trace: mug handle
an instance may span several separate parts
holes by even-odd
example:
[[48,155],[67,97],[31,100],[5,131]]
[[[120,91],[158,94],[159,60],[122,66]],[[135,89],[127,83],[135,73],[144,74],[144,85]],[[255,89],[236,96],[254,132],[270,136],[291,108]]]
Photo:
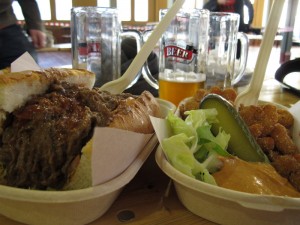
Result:
[[[249,40],[246,34],[242,32],[238,32],[237,35],[237,40],[238,38],[241,42],[241,52],[240,59],[238,65],[238,69],[234,71],[238,71],[236,72],[234,72],[234,78],[232,82],[232,85],[234,85],[238,83],[241,79],[245,73],[246,68],[247,64],[248,53],[249,47]],[[236,58],[235,61],[237,61]],[[236,63],[235,66],[237,65]]]
[[[135,39],[137,48],[137,53],[139,52],[143,43],[142,36],[140,32],[136,30],[127,29],[120,33],[121,39],[123,39],[127,37],[130,37]],[[136,76],[134,80],[130,83],[126,89],[130,88],[131,87],[137,82],[141,75],[143,69],[141,69]]]
[[[158,81],[152,74],[149,68],[147,61],[146,61],[143,66],[142,69],[142,75],[143,77],[150,86],[158,90],[159,88]],[[154,30],[145,30],[142,36],[142,43],[145,43],[147,39],[151,34],[151,32]]]

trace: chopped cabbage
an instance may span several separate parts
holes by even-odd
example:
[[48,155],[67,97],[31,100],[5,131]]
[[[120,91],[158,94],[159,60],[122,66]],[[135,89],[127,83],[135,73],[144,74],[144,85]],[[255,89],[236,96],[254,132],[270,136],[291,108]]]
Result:
[[172,136],[163,140],[162,143],[162,148],[169,161],[176,169],[189,176],[202,181],[215,185],[216,183],[211,173],[217,171],[222,165],[222,163],[218,156],[231,156],[227,151],[227,148],[230,137],[224,130],[220,129],[217,136],[213,135],[210,129],[212,123],[218,123],[217,116],[217,109],[199,109],[197,110],[193,110],[186,112],[187,118],[184,120],[176,116],[174,113],[170,112],[167,117],[167,120],[172,130]]

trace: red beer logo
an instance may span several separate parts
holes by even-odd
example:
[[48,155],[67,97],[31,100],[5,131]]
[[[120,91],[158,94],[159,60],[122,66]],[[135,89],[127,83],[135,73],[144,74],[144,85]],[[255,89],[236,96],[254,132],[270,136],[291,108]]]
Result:
[[78,49],[79,55],[86,56],[88,53],[87,43],[79,43],[78,45]]
[[170,46],[166,46],[164,49],[164,55],[166,58],[170,57],[174,57],[183,59],[187,60],[191,60],[193,56],[193,48],[191,49],[184,49],[177,46],[171,45]]
[[100,53],[100,50],[101,46],[99,42],[95,42],[93,41],[89,43],[88,44],[88,53]]

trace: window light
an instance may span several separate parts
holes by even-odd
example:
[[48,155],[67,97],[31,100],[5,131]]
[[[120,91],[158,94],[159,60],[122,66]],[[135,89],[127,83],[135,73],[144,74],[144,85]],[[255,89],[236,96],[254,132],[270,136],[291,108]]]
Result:
[[[70,20],[71,16],[72,0],[66,0],[62,1],[60,0],[56,0],[55,3],[56,15],[56,19],[59,20]],[[42,1],[44,0],[40,0]]]
[[120,15],[120,19],[123,21],[130,21],[131,19],[131,0],[117,0],[117,7]]
[[135,0],[134,7],[135,8],[134,11],[135,12],[134,16],[135,21],[148,21],[148,8],[149,8],[148,4],[148,0]]
[[[51,20],[51,13],[50,0],[37,0],[38,6],[41,13],[41,16],[42,20]],[[15,14],[18,20],[24,20],[24,16],[23,16],[21,8],[17,1],[13,1],[12,6]]]

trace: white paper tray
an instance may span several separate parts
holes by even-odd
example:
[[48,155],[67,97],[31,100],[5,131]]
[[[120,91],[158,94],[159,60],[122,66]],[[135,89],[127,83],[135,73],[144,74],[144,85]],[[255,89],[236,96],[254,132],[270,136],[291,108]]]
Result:
[[155,158],[157,163],[164,173],[166,173],[173,181],[179,199],[186,208],[193,213],[201,217],[219,224],[230,225],[280,225],[284,224],[289,225],[299,224],[300,218],[300,198],[294,198],[274,196],[258,195],[245,193],[231,190],[211,185],[192,178],[176,170],[166,159],[160,146],[156,150]]
[[91,222],[104,214],[109,208],[123,189],[124,186],[134,177],[157,143],[157,139],[154,134],[146,147],[139,155],[133,163],[120,175],[112,180],[100,185],[93,187],[79,190],[65,191],[42,191],[21,189],[0,185],[0,213],[9,218],[23,223],[35,225],[55,225],[79,225]]
[[[119,175],[113,179],[109,181],[97,186],[79,190],[65,191],[41,191],[16,188],[0,185],[0,214],[1,214],[13,220],[23,223],[33,225],[79,225],[86,224],[95,220],[104,214],[110,207],[119,195],[127,183],[129,183],[134,177],[158,142],[156,135],[153,135],[145,147],[129,167]],[[167,115],[168,111],[176,108],[173,104],[163,100],[158,99],[162,111],[162,115]]]

